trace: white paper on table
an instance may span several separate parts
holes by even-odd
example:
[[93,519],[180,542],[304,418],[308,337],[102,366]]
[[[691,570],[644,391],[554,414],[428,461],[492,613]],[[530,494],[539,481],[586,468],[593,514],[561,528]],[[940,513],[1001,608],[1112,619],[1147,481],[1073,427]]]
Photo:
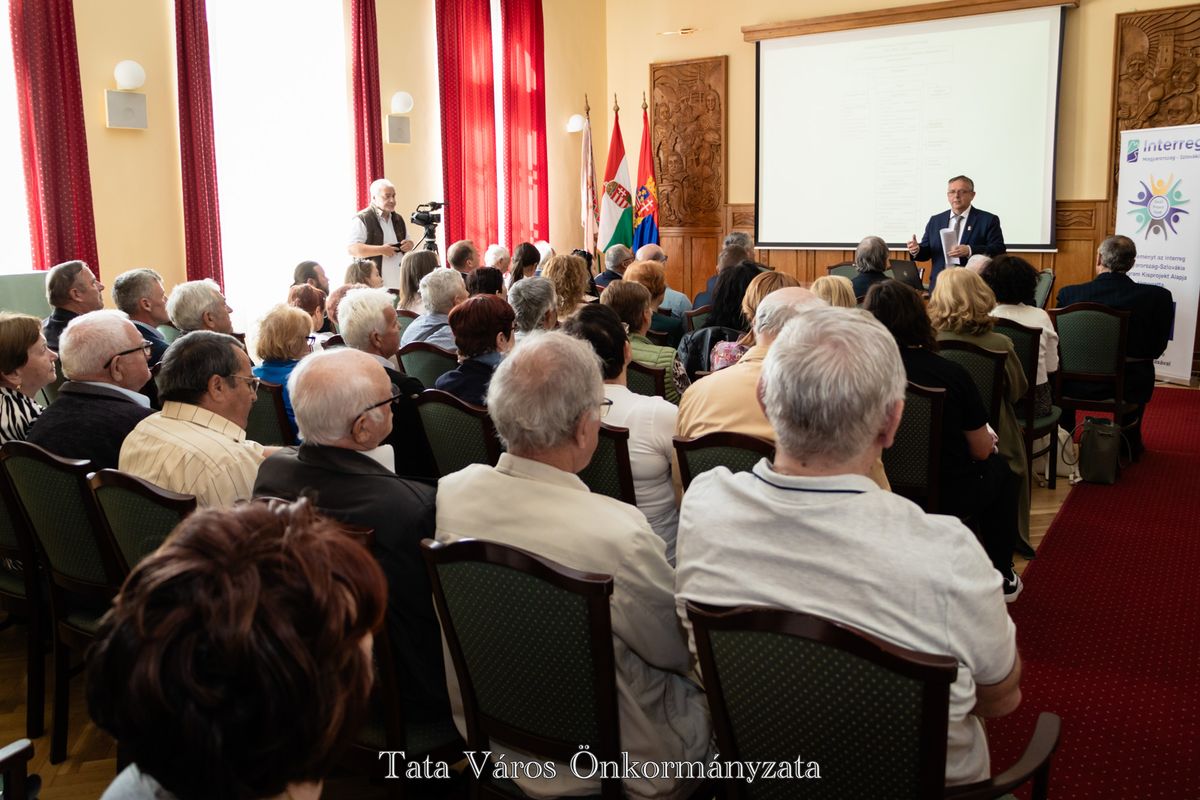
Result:
[[[953,228],[946,228],[939,231],[944,254],[948,254],[949,250],[958,245],[958,239]],[[946,260],[947,264],[958,265],[962,263],[958,257],[950,257],[947,255]]]

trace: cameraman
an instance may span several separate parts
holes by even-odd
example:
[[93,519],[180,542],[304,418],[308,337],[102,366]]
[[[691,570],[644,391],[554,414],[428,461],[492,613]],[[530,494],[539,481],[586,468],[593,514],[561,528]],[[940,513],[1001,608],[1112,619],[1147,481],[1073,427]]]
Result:
[[370,187],[371,204],[356,214],[350,235],[349,254],[356,258],[368,259],[377,264],[385,286],[391,288],[399,288],[400,280],[399,266],[402,254],[411,250],[415,244],[407,238],[405,222],[399,214],[395,213],[396,193],[394,185],[386,179],[381,178],[373,182]]

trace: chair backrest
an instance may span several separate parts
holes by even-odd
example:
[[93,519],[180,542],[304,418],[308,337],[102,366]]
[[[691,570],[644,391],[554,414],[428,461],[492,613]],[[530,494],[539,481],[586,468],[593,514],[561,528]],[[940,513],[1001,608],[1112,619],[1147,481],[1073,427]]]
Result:
[[650,342],[658,346],[669,346],[670,340],[670,333],[665,331],[660,331],[652,329],[647,330],[645,335]]
[[[416,319],[419,315],[418,313],[410,310],[402,309],[397,309],[396,311],[398,318],[411,321]],[[401,323],[406,325],[408,323]]]
[[340,334],[333,334],[324,341],[323,349],[328,349],[345,346],[344,337]]
[[976,387],[985,408],[988,412],[988,419],[993,429],[999,431],[1001,409],[1006,387],[1006,377],[1005,366],[1008,352],[990,350],[970,342],[954,340],[939,341],[939,353],[942,357],[959,364],[966,369]]
[[182,331],[171,325],[167,324],[157,325],[157,329],[167,343],[169,344],[182,335]]
[[37,574],[36,568],[24,567],[18,572],[7,565],[9,560],[25,565],[36,565],[35,548],[22,520],[20,506],[0,464],[0,573],[4,573],[7,580],[0,580],[0,593],[21,599],[29,597],[33,585],[30,578]]
[[1094,303],[1076,303],[1063,308],[1052,309],[1048,312],[1059,336],[1059,369],[1057,375],[1060,396],[1063,381],[1114,383],[1114,398],[1120,401],[1124,398],[1125,359],[1130,312]]
[[833,276],[841,276],[852,280],[859,272],[852,262],[841,262],[843,263],[834,264],[827,267],[827,274]]
[[283,400],[283,385],[262,381],[248,417],[246,428],[247,439],[266,446],[291,446],[296,444],[296,439],[287,416]]
[[415,312],[397,310],[397,325],[402,336],[408,327],[413,323],[416,318]]
[[[585,745],[600,761],[619,756],[620,747],[610,606],[613,584],[611,576],[576,571],[528,552],[492,542],[469,540],[444,545],[427,539],[421,542],[435,601],[462,694],[469,747],[476,750],[488,750],[492,740],[549,760],[568,761]],[[621,797],[620,779],[601,780],[602,797]]]
[[494,465],[498,462],[501,448],[493,423],[484,408],[472,405],[447,392],[434,389],[427,389],[418,396],[416,403],[423,427],[437,466],[439,476],[445,476],[476,463]]
[[1048,302],[1052,292],[1055,281],[1055,274],[1053,270],[1046,269],[1039,272],[1035,290],[1034,302],[1037,307],[1044,309]]
[[665,368],[654,368],[632,360],[627,367],[627,386],[632,392],[642,395],[665,397]]
[[1036,383],[1042,332],[1041,328],[1031,328],[1011,320],[1000,318],[995,323],[994,330],[1012,340],[1026,378],[1028,390],[1021,403],[1020,415],[1024,420],[1023,424],[1026,429],[1033,429],[1036,417]]
[[882,452],[882,461],[892,491],[916,502],[931,514],[939,509],[939,496],[945,389],[924,387],[910,382],[907,386],[903,414],[891,447]]
[[432,388],[440,376],[456,368],[458,364],[457,354],[427,342],[413,342],[401,348],[398,352],[398,356],[405,373],[420,380],[425,387]]
[[55,585],[67,591],[90,598],[111,599],[124,576],[103,529],[88,486],[89,461],[62,459],[28,442],[10,441],[0,448],[0,460],[20,510],[19,524],[25,524],[32,539],[36,542]]
[[[943,796],[950,686],[956,678],[957,664],[954,657],[919,653],[896,646],[842,624],[804,613],[759,607],[719,608],[687,603],[687,613],[693,625],[697,650],[722,761],[795,761],[798,755],[819,765],[821,797],[886,798],[927,798]],[[795,798],[796,786],[788,781],[728,781],[734,797],[746,798]]]
[[601,423],[596,450],[588,466],[579,472],[578,476],[594,493],[608,496],[636,506],[636,499],[628,447],[629,429]]
[[197,507],[195,496],[168,491],[132,475],[113,469],[101,469],[90,478],[89,485],[100,512],[101,521],[121,559],[123,569],[127,574],[143,558],[158,548],[172,530]]
[[694,478],[700,474],[719,466],[725,466],[732,472],[750,471],[763,457],[774,460],[775,448],[772,442],[751,435],[729,432],[715,432],[691,439],[679,437],[673,439],[683,487],[687,489]]
[[28,764],[34,754],[34,744],[28,739],[21,739],[0,748],[0,784],[6,797],[10,796],[15,800],[36,800],[41,784],[39,776],[28,774]]
[[690,332],[705,327],[706,322],[712,312],[712,306],[709,304],[685,312],[685,331]]

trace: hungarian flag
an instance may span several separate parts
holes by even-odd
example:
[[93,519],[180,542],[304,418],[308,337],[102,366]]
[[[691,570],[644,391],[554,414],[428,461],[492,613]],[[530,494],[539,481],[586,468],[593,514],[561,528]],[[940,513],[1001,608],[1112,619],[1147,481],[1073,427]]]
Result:
[[581,222],[584,233],[584,249],[591,253],[596,249],[599,219],[599,212],[596,199],[596,171],[592,148],[590,115],[585,117],[581,159]]
[[619,114],[614,109],[614,124],[607,162],[600,209],[599,246],[602,251],[616,244],[633,245],[633,215],[629,173],[619,122]]
[[657,192],[652,154],[651,133],[647,110],[643,106],[643,133],[639,159],[638,182],[634,206],[634,226],[633,247],[635,251],[644,244],[659,244]]

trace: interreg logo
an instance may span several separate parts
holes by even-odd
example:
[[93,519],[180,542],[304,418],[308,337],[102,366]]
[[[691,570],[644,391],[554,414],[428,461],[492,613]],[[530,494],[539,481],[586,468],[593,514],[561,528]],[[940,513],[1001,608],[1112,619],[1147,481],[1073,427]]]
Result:
[[1139,155],[1140,140],[1136,139],[1132,139],[1128,143],[1126,158],[1128,163],[1134,163],[1138,161]]
[[1172,234],[1179,235],[1175,227],[1182,215],[1190,212],[1180,207],[1188,203],[1180,189],[1182,179],[1175,181],[1172,174],[1167,180],[1155,180],[1151,174],[1148,186],[1146,181],[1140,181],[1141,187],[1137,194],[1137,199],[1128,201],[1134,208],[1126,212],[1135,217],[1140,225],[1135,233],[1146,231],[1144,238],[1148,239],[1151,233],[1161,232],[1165,240],[1169,238],[1168,228]]

